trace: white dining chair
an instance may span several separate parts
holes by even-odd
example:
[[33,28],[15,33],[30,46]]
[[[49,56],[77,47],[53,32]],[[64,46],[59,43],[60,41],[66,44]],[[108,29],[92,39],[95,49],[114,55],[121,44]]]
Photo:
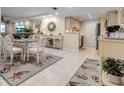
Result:
[[21,59],[22,57],[23,49],[18,47],[13,46],[13,43],[11,38],[10,40],[11,36],[10,38],[8,35],[4,37],[5,41],[5,49],[6,57],[9,55],[11,59],[10,64],[12,65],[14,53],[15,54],[21,53]]
[[6,36],[12,40],[13,38],[14,40],[14,36],[11,34],[7,34]]
[[42,63],[43,65],[46,60],[44,53],[44,49],[46,42],[45,38],[41,37],[38,41],[38,43],[35,43],[37,44],[33,47],[31,46],[30,48],[30,45],[27,49],[27,60],[29,60],[29,58],[30,54],[31,54],[35,55],[37,60],[37,64],[39,65],[39,62],[42,60],[41,64]]
[[[41,35],[35,34],[31,35],[27,38],[30,40],[39,40],[41,37]],[[39,42],[32,42],[31,44],[30,42],[28,46],[33,47],[37,46],[37,43]]]
[[41,35],[39,34],[33,34],[29,36],[28,39],[40,39]]
[[3,55],[5,60],[5,48],[3,47],[5,47],[4,43],[4,39],[0,34],[0,60],[2,60]]

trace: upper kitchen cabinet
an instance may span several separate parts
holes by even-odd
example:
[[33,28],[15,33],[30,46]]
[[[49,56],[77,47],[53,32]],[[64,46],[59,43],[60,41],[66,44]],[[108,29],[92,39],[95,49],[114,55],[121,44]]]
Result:
[[106,31],[106,18],[107,17],[103,16],[101,17],[100,18],[100,35],[103,35]]
[[80,21],[78,19],[71,17],[66,17],[65,20],[65,28],[66,32],[70,33],[69,32],[71,33],[74,32],[79,32],[80,28]]
[[118,25],[118,11],[112,11],[108,12],[106,17],[107,19],[107,26],[116,25]]
[[124,8],[123,8],[121,9],[120,10],[120,24],[124,24]]

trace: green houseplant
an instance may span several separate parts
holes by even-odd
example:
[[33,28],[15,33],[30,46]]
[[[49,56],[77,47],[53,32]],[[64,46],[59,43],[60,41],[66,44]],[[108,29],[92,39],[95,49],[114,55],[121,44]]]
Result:
[[103,68],[104,72],[108,72],[106,73],[110,75],[109,76],[110,82],[117,84],[121,84],[121,77],[123,77],[124,75],[124,64],[123,60],[112,58],[105,58],[103,61]]
[[23,28],[25,29],[20,33],[20,37],[23,38],[27,38],[32,34],[33,30],[32,31],[31,27],[27,28]]

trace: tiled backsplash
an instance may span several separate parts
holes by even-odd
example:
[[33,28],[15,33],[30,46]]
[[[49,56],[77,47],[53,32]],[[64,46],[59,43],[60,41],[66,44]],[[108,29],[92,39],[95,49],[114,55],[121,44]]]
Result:
[[114,33],[110,33],[110,36],[108,37],[117,38],[124,38],[124,32],[116,32]]

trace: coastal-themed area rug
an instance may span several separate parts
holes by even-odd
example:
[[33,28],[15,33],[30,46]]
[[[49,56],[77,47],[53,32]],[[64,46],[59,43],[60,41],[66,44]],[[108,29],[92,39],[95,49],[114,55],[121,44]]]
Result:
[[36,63],[36,58],[32,56],[28,59],[30,60],[26,62],[21,62],[21,61],[20,57],[18,57],[14,58],[13,63],[13,65],[10,65],[10,63],[9,65],[10,59],[8,63],[7,61],[5,62],[0,62],[0,74],[3,79],[10,85],[11,85],[15,86],[20,84],[34,75],[46,68],[54,63],[55,63],[60,60],[62,59],[62,57],[54,55],[49,54],[45,54],[44,56],[45,58],[44,63],[40,63],[38,66]]
[[86,59],[84,63],[82,64],[78,70],[71,79],[68,83],[67,86],[99,86],[98,79],[99,81],[98,75],[99,77],[98,72],[99,74],[98,66],[99,68],[98,60]]

